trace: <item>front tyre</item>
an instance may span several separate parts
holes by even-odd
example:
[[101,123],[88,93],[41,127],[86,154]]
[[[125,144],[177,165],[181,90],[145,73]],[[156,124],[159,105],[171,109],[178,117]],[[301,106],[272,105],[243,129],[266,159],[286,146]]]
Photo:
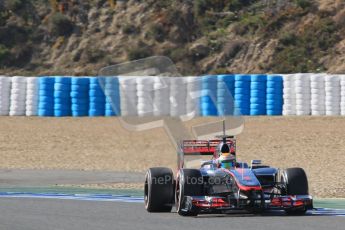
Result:
[[[284,171],[283,178],[283,180],[285,184],[286,190],[286,195],[309,195],[309,191],[308,184],[307,176],[305,172],[302,168],[289,168]],[[305,214],[307,210],[305,206],[304,208],[300,209],[291,209],[285,211],[289,215],[301,215]]]
[[204,192],[203,191],[203,179],[201,174],[199,170],[195,169],[180,169],[176,184],[175,201],[177,213],[182,216],[198,216],[198,209],[192,205],[192,203],[186,198],[189,196],[203,196]]
[[173,173],[171,169],[167,168],[159,167],[154,168],[150,168],[146,173],[145,180],[144,193],[144,197],[145,209],[149,212],[171,212],[174,200],[174,184]]

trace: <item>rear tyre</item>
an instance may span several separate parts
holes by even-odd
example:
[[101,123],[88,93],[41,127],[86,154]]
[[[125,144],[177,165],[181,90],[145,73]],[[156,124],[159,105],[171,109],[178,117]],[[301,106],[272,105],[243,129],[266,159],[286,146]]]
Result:
[[[283,179],[285,183],[286,187],[286,195],[309,195],[308,181],[307,178],[305,171],[301,168],[290,168],[286,169],[283,175]],[[287,215],[302,215],[306,213],[307,209],[303,208],[304,209],[294,209],[286,210]]]
[[203,179],[201,174],[199,170],[195,169],[181,169],[178,176],[176,184],[175,201],[177,213],[182,216],[198,216],[198,209],[192,206],[192,204],[187,200],[187,196],[204,196],[203,185]]
[[149,212],[171,212],[174,200],[174,184],[173,173],[171,169],[167,168],[158,167],[156,168],[150,168],[147,172],[145,177],[144,196],[145,209]]

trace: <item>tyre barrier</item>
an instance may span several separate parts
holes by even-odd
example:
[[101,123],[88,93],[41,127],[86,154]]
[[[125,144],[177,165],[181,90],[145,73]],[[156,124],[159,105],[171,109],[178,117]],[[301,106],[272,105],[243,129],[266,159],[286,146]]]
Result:
[[340,103],[341,115],[344,116],[345,116],[345,75],[341,75],[343,76],[340,76],[341,93],[341,105]]
[[282,115],[283,107],[283,96],[282,98],[283,92],[283,77],[278,75],[270,75],[272,76],[267,76],[266,89],[266,115],[273,116],[275,116]]
[[200,82],[201,80],[201,88],[200,103],[199,108],[200,106],[200,115],[203,116],[218,116],[217,105],[217,77],[213,75],[209,75],[205,76],[202,76]]
[[333,116],[340,115],[341,112],[340,109],[341,95],[340,80],[339,76],[332,75],[334,76],[328,76],[325,80],[325,105],[326,115]]
[[25,112],[26,116],[37,116],[38,106],[38,102],[39,98],[38,97],[39,87],[38,78],[36,77],[29,77],[25,80],[27,80],[26,91],[26,110]]
[[10,77],[0,76],[0,116],[8,116],[9,114],[10,103],[11,91],[11,79]]
[[198,116],[265,115],[310,115],[319,116],[326,115],[330,116],[345,115],[345,75],[308,74],[270,75],[258,74],[254,75],[242,74],[226,74],[224,75],[211,75],[200,77],[100,77],[51,77],[47,76],[37,77],[10,77],[0,76],[0,116],[7,116],[54,116],[58,117],[65,116],[146,116],[150,115],[159,116],[182,116],[187,115]]
[[138,115],[137,112],[137,104],[138,100],[137,95],[137,90],[136,77],[119,77],[119,82],[120,88],[119,86],[120,92],[120,105],[121,115],[124,116],[134,116]]
[[200,83],[199,77],[191,76],[185,78],[186,84],[186,94],[187,92],[186,99],[186,115],[190,117],[200,116],[200,105],[198,96],[200,93],[201,81]]
[[21,116],[25,115],[26,105],[26,77],[16,76],[12,78],[12,82],[10,100],[10,106],[9,115],[12,116]]
[[75,78],[71,78],[71,88],[70,92],[71,104],[71,113],[73,117],[77,117],[88,116],[89,112],[89,91],[90,79],[86,77],[73,77]]
[[[266,115],[266,93],[267,85],[266,87],[267,81],[267,75],[251,75],[250,88],[250,115],[254,116],[261,115]],[[274,93],[276,92],[271,92]]]
[[119,81],[118,77],[106,77],[102,78],[104,82],[104,86],[105,102],[105,116],[119,116],[121,115],[120,98],[120,90]]
[[91,117],[100,116],[104,116],[105,114],[105,95],[103,90],[101,86],[102,81],[100,77],[91,77],[89,80],[89,106],[88,115]]
[[326,114],[325,103],[325,75],[323,74],[316,74],[311,76],[310,80],[311,96],[311,115],[318,116],[324,115]]
[[55,94],[54,90],[55,78],[46,76],[47,77],[40,77],[38,81],[39,89],[39,94],[38,99],[39,97],[38,108],[38,116],[54,116],[54,94]]
[[153,77],[153,115],[156,116],[169,116],[170,114],[170,91],[171,93],[170,84],[170,79],[166,77],[162,77],[162,78],[155,77],[154,79]]
[[70,95],[71,89],[71,77],[55,77],[54,88],[54,116],[57,117],[71,116],[72,115],[71,106],[71,99]]
[[251,105],[250,101],[251,91],[251,75],[235,75],[235,82],[234,99],[235,103],[234,108],[234,115],[250,115]]
[[234,99],[233,97],[235,89],[235,76],[233,75],[218,75],[217,78],[217,106],[218,114],[219,116],[223,116],[234,115]]
[[312,114],[311,113],[311,102],[310,75],[308,74],[299,74],[295,75],[295,82],[296,102],[296,115],[303,115],[303,116]]
[[295,77],[293,74],[283,75],[283,110],[282,112],[284,116],[295,115],[296,115],[296,102],[295,83]]
[[186,115],[187,87],[187,83],[184,78],[180,77],[172,77],[168,79],[170,86],[170,99],[171,103],[169,103],[170,105],[170,116],[175,117]]

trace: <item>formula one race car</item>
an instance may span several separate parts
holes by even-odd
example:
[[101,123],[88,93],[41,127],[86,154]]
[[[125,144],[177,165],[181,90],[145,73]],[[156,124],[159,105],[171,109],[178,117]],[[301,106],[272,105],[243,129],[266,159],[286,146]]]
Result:
[[145,207],[148,212],[170,212],[175,204],[178,215],[187,216],[195,216],[199,214],[210,213],[230,213],[234,211],[241,210],[247,211],[251,213],[258,213],[273,209],[284,210],[287,214],[294,215],[303,215],[308,210],[313,208],[313,200],[308,191],[308,183],[305,171],[301,168],[290,168],[282,170],[264,165],[258,160],[253,160],[250,165],[236,161],[236,141],[234,137],[222,135],[220,139],[207,141],[199,140],[185,140],[181,145],[181,156],[202,155],[213,155],[212,160],[203,162],[199,169],[183,168],[184,160],[180,161],[179,167],[175,180],[172,170],[168,168],[151,168],[147,171],[145,181]]

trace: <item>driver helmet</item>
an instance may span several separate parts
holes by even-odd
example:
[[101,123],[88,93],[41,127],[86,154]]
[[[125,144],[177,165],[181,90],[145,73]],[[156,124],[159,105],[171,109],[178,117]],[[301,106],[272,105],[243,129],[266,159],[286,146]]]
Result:
[[235,154],[234,156],[231,152],[230,154],[230,148],[228,144],[223,144],[221,148],[219,156],[218,161],[220,168],[229,169],[231,169],[235,167],[236,161]]

